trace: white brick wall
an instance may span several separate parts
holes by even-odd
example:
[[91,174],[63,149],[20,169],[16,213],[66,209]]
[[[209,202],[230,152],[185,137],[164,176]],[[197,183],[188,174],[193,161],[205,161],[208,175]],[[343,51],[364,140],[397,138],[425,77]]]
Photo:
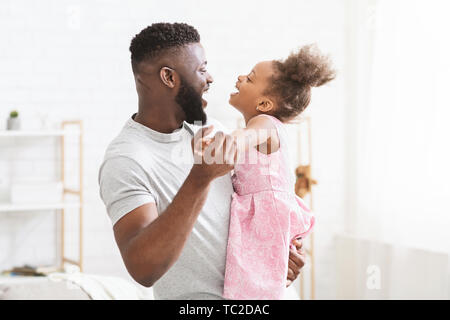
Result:
[[[84,185],[85,191],[85,255],[85,272],[116,275],[128,277],[115,244],[110,223],[98,194],[97,173],[106,146],[119,131],[127,118],[136,110],[137,100],[129,60],[128,46],[132,37],[143,28],[154,22],[167,21],[182,21],[194,25],[199,31],[207,54],[209,71],[216,80],[207,98],[209,102],[208,113],[233,127],[239,114],[226,103],[238,74],[245,74],[260,60],[286,57],[293,48],[316,41],[323,51],[331,53],[341,76],[331,86],[315,90],[309,113],[313,119],[313,140],[314,176],[320,182],[315,191],[315,207],[319,220],[316,231],[317,290],[319,298],[333,298],[335,294],[333,234],[341,229],[344,209],[344,140],[345,106],[343,92],[345,44],[345,2],[333,0],[307,1],[244,1],[213,2],[209,1],[75,1],[29,1],[3,0],[0,5],[0,129],[4,129],[7,115],[11,109],[19,109],[25,127],[38,129],[42,115],[49,114],[48,123],[55,123],[64,119],[83,119],[85,126],[85,159]],[[55,256],[52,231],[56,228],[51,214],[17,214],[0,215],[0,269],[23,263],[51,263]],[[11,180],[28,179],[32,176],[54,178],[58,176],[54,161],[58,161],[58,144],[49,138],[37,140],[16,140],[17,146],[0,138],[0,200],[6,197],[6,188]],[[295,158],[296,144],[293,140],[291,152]]]

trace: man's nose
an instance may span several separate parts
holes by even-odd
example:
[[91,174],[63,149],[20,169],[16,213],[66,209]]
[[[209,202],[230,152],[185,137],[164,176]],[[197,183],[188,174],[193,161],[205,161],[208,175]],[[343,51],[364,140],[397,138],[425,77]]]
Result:
[[209,84],[213,82],[214,80],[212,76],[208,73],[207,76],[207,83]]
[[241,82],[242,82],[242,80],[243,76],[241,75],[239,76],[238,77],[238,81]]

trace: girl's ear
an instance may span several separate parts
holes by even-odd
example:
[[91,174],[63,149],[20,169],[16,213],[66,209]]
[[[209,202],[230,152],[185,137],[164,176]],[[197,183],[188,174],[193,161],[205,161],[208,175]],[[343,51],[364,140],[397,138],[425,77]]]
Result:
[[176,83],[176,80],[177,76],[175,70],[172,69],[168,67],[162,67],[160,71],[160,78],[163,83],[170,88],[174,88]]
[[274,109],[274,104],[272,100],[266,97],[264,97],[258,100],[256,110],[262,112],[268,112]]

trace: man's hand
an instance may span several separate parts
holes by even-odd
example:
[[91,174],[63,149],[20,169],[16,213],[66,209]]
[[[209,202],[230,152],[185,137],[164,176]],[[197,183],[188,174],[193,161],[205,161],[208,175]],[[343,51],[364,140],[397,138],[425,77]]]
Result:
[[293,283],[300,273],[301,270],[305,264],[306,258],[306,254],[302,246],[302,242],[299,240],[295,240],[291,243],[296,247],[296,249],[290,248],[289,253],[288,269],[287,282],[286,287],[288,287]]
[[[198,130],[191,142],[194,158],[194,165],[190,172],[195,175],[198,180],[205,180],[210,182],[216,178],[224,175],[233,169],[237,154],[237,149],[236,142],[232,136],[224,134],[223,132],[217,132],[212,139],[203,137],[212,131],[212,126]],[[206,146],[205,150],[202,149]]]

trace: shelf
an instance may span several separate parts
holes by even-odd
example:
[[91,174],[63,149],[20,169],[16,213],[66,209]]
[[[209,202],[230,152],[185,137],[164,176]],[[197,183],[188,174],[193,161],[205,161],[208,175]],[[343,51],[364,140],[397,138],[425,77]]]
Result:
[[[68,146],[73,146],[70,140],[64,137],[75,137],[79,145],[78,149],[79,157],[79,185],[83,187],[83,122],[79,120],[74,120],[70,121],[62,121],[60,129],[56,128],[52,130],[38,129],[9,131],[7,130],[0,130],[0,142],[3,143],[9,139],[35,138],[48,137],[60,142],[60,162],[61,166],[59,167],[64,194],[70,194],[78,196],[77,203],[73,200],[62,197],[60,201],[56,201],[48,203],[17,204],[5,202],[0,202],[0,213],[28,212],[53,211],[57,211],[57,218],[55,223],[59,225],[59,232],[55,235],[57,248],[59,243],[58,267],[63,270],[65,263],[73,264],[79,267],[80,271],[83,271],[83,194],[82,190],[74,190],[67,188],[66,184],[65,175],[66,170],[65,151]],[[79,235],[78,239],[79,247],[79,256],[78,260],[69,259],[66,255],[65,250],[66,236],[65,209],[73,209],[78,211],[79,221],[78,227]],[[42,202],[45,199],[37,199]],[[71,127],[76,124],[76,128]]]
[[8,131],[2,130],[4,131],[0,131],[0,137],[56,137],[67,136],[71,135],[74,136],[78,136],[81,134],[80,131],[70,130],[63,130],[43,131],[34,130],[36,131],[30,131],[14,130]]
[[58,202],[60,203],[38,204],[18,204],[4,203],[0,203],[0,212],[9,212],[30,211],[54,210],[62,209],[77,208],[81,206],[79,202]]

